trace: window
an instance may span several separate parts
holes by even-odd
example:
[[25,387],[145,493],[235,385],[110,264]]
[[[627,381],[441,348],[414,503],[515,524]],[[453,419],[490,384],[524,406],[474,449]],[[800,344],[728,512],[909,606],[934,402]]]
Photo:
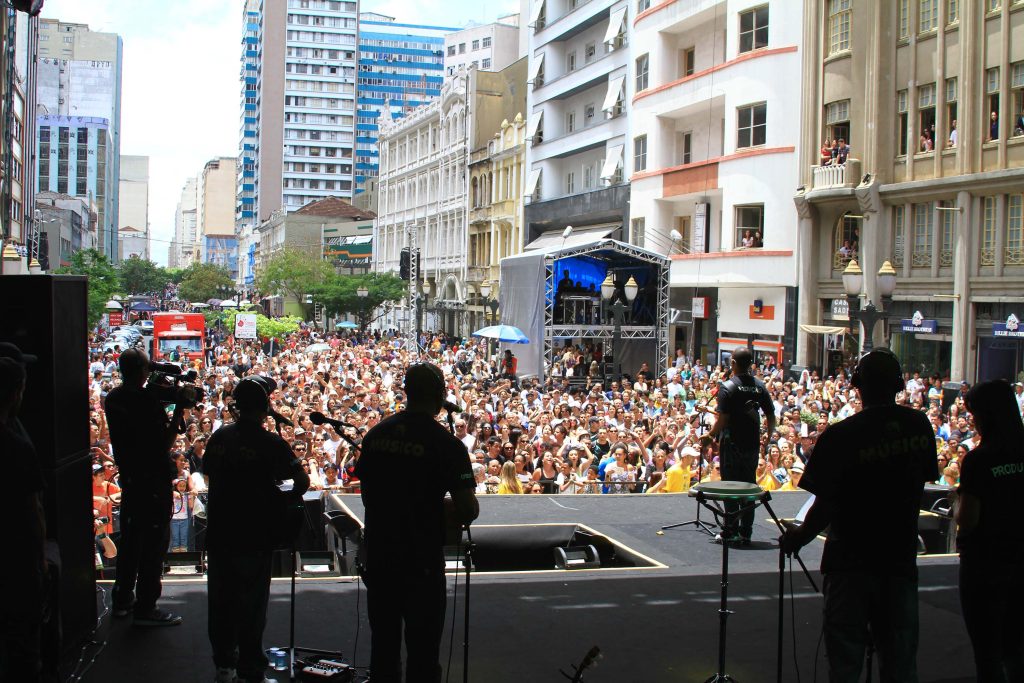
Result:
[[676,164],[689,164],[692,160],[692,132],[676,133]]
[[489,36],[487,37],[482,38],[482,42],[481,44],[483,48],[487,48],[491,46],[492,39]]
[[829,0],[829,54],[833,54],[850,49],[851,1],[851,0]]
[[958,22],[959,18],[959,10],[960,0],[947,0],[947,23],[952,24]]
[[692,76],[695,71],[695,48],[691,47],[682,51],[681,62],[681,70],[683,77]]
[[994,67],[986,70],[986,92],[989,97],[988,103],[990,108],[986,114],[985,128],[988,132],[986,140],[995,140],[999,138],[998,113],[1000,109],[1000,95],[999,88],[1000,72],[999,67]]
[[1012,136],[1019,136],[1024,135],[1024,62],[1016,62],[1011,65],[1011,80],[1010,84],[1013,100],[1013,109],[1011,113],[1013,119]]
[[458,50],[459,54],[465,54],[466,50],[466,44],[464,43],[460,43],[458,47]]
[[492,62],[491,58],[486,58],[482,60],[482,68],[486,70],[491,68]]
[[637,12],[638,14],[646,10],[650,7],[650,0],[637,0]]
[[897,8],[898,16],[899,38],[902,39],[907,38],[909,34],[909,11],[908,0],[897,0],[898,4]]
[[743,53],[768,46],[768,31],[769,7],[765,5],[739,13],[740,24],[739,33],[739,53]]
[[996,197],[992,196],[986,196],[983,200],[983,220],[981,240],[980,259],[980,265],[985,266],[989,266],[994,265],[995,259],[995,219]]
[[680,233],[680,238],[677,242],[677,248],[682,253],[691,253],[692,247],[692,241],[691,216],[678,216],[676,219],[676,230]]
[[849,106],[850,100],[844,100],[826,104],[826,137],[829,139],[841,139],[849,143],[850,139]]
[[568,172],[566,175],[566,193],[570,194],[574,193],[575,189],[575,176],[574,172]]
[[936,85],[934,83],[918,86],[919,110],[919,129],[923,138],[927,137],[928,143],[922,140],[922,144],[918,151],[930,151],[934,144],[935,136],[934,128],[935,118],[936,94]]
[[986,0],[986,8],[988,12],[996,11],[1000,9],[1001,4],[1000,0]]
[[649,62],[649,57],[646,53],[635,60],[635,91],[640,92],[648,88]]
[[1022,223],[1022,194],[1016,194],[1008,196],[1007,213],[1007,220],[1004,251],[1004,265],[1024,265],[1024,235]]
[[845,213],[837,223],[833,238],[833,270],[843,271],[851,259],[859,258],[861,220]]
[[905,206],[896,206],[894,209],[894,219],[893,223],[894,227],[893,262],[894,267],[900,268],[904,265],[905,241],[905,225],[904,220]]
[[583,190],[591,190],[594,186],[594,168],[590,164],[583,167],[584,176],[583,174]]
[[584,126],[588,126],[592,124],[596,113],[596,109],[595,104],[591,103],[584,106],[585,117]]
[[453,43],[453,45],[449,45],[447,48],[447,55],[450,56],[454,56],[456,53],[456,47]]
[[641,217],[639,218],[632,219],[631,224],[631,231],[630,242],[634,245],[641,248],[645,246],[645,218]]
[[914,220],[913,247],[911,263],[912,267],[930,267],[932,263],[932,246],[934,237],[933,230],[933,220],[934,212],[932,203],[913,204]]
[[576,70],[576,54],[575,50],[574,50],[566,54],[566,72],[572,72]]
[[567,134],[575,131],[576,127],[576,111],[570,111],[566,113],[566,119],[565,131]]
[[938,0],[920,0],[919,5],[919,32],[926,32],[936,29],[938,25]]
[[907,107],[907,90],[902,90],[897,93],[897,105],[899,132],[898,141],[898,155],[907,155],[908,120]]
[[592,42],[585,45],[585,63],[588,64],[593,61],[596,55],[596,43]]
[[[941,229],[941,238],[939,256],[939,265],[943,267],[948,267],[952,265],[955,242],[955,231],[956,211],[940,211]],[[950,202],[943,202],[940,205],[946,208],[953,208]]]
[[952,136],[952,131],[955,130],[957,123],[958,81],[955,77],[946,80],[946,89],[945,96],[947,113],[946,111],[947,138],[950,140],[949,147],[956,147],[956,136]]
[[763,205],[735,206],[735,248],[757,248],[763,246],[764,224],[763,225],[764,213]]
[[480,43],[479,39],[475,39],[477,40],[472,40],[472,43],[471,50],[475,51],[480,49]]
[[647,135],[642,135],[634,138],[634,148],[633,152],[634,160],[634,172],[638,172],[646,170],[647,166]]
[[739,108],[737,112],[737,148],[745,148],[755,146],[764,145],[766,141],[766,103],[761,103]]

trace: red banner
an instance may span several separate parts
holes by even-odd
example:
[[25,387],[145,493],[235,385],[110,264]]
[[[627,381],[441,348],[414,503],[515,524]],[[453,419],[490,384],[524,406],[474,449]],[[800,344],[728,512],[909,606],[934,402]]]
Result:
[[109,327],[111,328],[123,325],[123,312],[109,312]]

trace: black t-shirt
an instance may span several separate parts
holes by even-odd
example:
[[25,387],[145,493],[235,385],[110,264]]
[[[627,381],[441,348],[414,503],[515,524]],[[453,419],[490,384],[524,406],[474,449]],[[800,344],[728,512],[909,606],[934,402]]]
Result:
[[756,449],[760,442],[760,410],[766,415],[774,414],[774,407],[764,383],[748,374],[735,376],[721,385],[717,394],[717,413],[728,415],[728,424],[722,435],[723,441],[727,441],[742,450]]
[[176,468],[170,456],[166,438],[169,420],[163,405],[150,392],[131,386],[122,384],[111,391],[106,397],[105,408],[114,456],[119,468],[122,483],[129,489],[134,485],[156,486],[163,490],[176,474]]
[[209,477],[207,512],[207,547],[214,549],[273,549],[274,541],[266,531],[276,522],[281,509],[278,505],[282,495],[276,483],[288,479],[294,480],[294,494],[301,494],[309,487],[309,478],[284,439],[264,429],[261,424],[244,419],[222,427],[211,435],[202,461],[204,474]]
[[924,484],[935,479],[935,445],[933,432],[925,413],[896,404],[869,408],[829,427],[819,438],[814,449],[814,457],[807,464],[799,486],[832,505],[833,513],[821,565],[822,572],[850,570],[915,578],[919,512]]
[[983,443],[965,457],[961,467],[959,491],[973,495],[981,501],[981,512],[978,525],[973,532],[960,538],[962,556],[983,558],[995,560],[1001,559],[1022,558],[1021,549],[1024,545],[1024,527],[1021,523],[1018,497],[1024,488],[1024,456],[1020,443],[1002,444],[995,443],[989,444]]
[[445,533],[443,502],[446,493],[476,487],[465,445],[429,415],[403,412],[379,422],[364,438],[356,469],[361,485],[361,494],[365,509],[366,566],[370,571],[401,567],[401,557],[422,568],[436,568],[443,565],[442,549]]
[[5,493],[6,538],[5,544],[19,554],[20,560],[0,563],[0,577],[9,580],[20,580],[39,576],[45,538],[45,523],[43,515],[42,495],[44,490],[44,479],[34,446],[19,420],[15,418],[8,425],[0,425],[0,451],[3,455],[9,479],[12,484]]

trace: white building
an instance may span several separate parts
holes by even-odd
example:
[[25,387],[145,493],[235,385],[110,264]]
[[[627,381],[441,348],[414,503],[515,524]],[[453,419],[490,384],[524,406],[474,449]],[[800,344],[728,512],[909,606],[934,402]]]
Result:
[[801,5],[783,0],[721,0],[717,2],[656,4],[631,17],[630,72],[625,91],[633,106],[626,164],[631,170],[630,242],[672,255],[671,296],[675,327],[669,346],[718,361],[721,353],[752,341],[756,351],[770,353],[789,366],[796,344],[797,214],[790,197],[799,183]]
[[621,227],[628,218],[629,189],[627,181],[632,170],[632,157],[622,154],[627,144],[631,89],[626,77],[630,61],[629,28],[632,22],[626,0],[591,0],[583,4],[572,0],[533,0],[529,21],[524,30],[529,31],[528,114],[527,184],[524,190],[527,243],[543,233],[573,225],[576,231],[588,229],[601,236],[623,237]]
[[445,73],[450,76],[462,69],[467,70],[472,66],[485,71],[500,71],[519,59],[519,14],[499,18],[497,22],[481,25],[473,25],[461,30],[449,33],[444,37],[445,48],[444,59]]
[[192,177],[185,181],[175,213],[175,228],[174,239],[169,249],[168,260],[169,267],[184,268],[190,266],[196,254],[196,243],[198,219],[197,215],[198,201],[198,178]]
[[119,190],[120,204],[118,213],[120,240],[120,259],[136,255],[147,260],[151,255],[148,213],[149,187],[149,157],[122,155],[120,161],[121,174],[119,181]]

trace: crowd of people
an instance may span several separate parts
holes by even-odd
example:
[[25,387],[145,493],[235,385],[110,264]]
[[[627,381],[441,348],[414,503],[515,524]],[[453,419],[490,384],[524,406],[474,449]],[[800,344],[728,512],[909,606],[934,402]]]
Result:
[[[600,347],[571,344],[560,350],[547,378],[517,378],[511,351],[489,358],[485,343],[435,335],[421,338],[424,354],[445,372],[447,399],[464,410],[454,420],[455,435],[467,446],[479,494],[654,494],[686,491],[693,483],[721,479],[718,445],[704,438],[714,425],[719,384],[728,374],[724,368],[689,360],[680,350],[669,366],[655,373],[646,364],[606,384],[597,372]],[[384,334],[323,336],[307,327],[284,341],[272,357],[260,343],[237,341],[213,331],[207,363],[197,369],[206,396],[196,407],[183,412],[181,430],[171,445],[175,471],[171,486],[172,550],[202,549],[207,484],[200,470],[207,441],[219,428],[234,421],[230,394],[243,376],[267,375],[278,383],[271,407],[291,425],[268,418],[267,429],[277,429],[309,475],[311,490],[360,492],[356,466],[360,453],[328,425],[314,425],[309,416],[316,411],[345,423],[352,441],[403,406],[403,376],[413,359],[402,338]],[[757,482],[767,491],[795,491],[817,438],[831,425],[861,411],[861,403],[847,376],[823,377],[811,370],[790,378],[769,355],[752,369],[770,392],[776,418],[775,430],[762,436],[763,454],[758,461]],[[118,523],[119,471],[104,409],[107,394],[119,383],[116,352],[102,353],[95,345],[91,361],[91,429],[98,564],[116,557],[114,534]],[[956,487],[963,461],[978,442],[972,416],[965,408],[966,383],[955,398],[943,398],[942,378],[910,373],[897,402],[925,412],[934,430],[936,458],[935,483]],[[327,351],[307,352],[312,343],[327,343]],[[1017,382],[1018,405],[1024,406],[1024,388]],[[881,474],[864,471],[866,481]]]

